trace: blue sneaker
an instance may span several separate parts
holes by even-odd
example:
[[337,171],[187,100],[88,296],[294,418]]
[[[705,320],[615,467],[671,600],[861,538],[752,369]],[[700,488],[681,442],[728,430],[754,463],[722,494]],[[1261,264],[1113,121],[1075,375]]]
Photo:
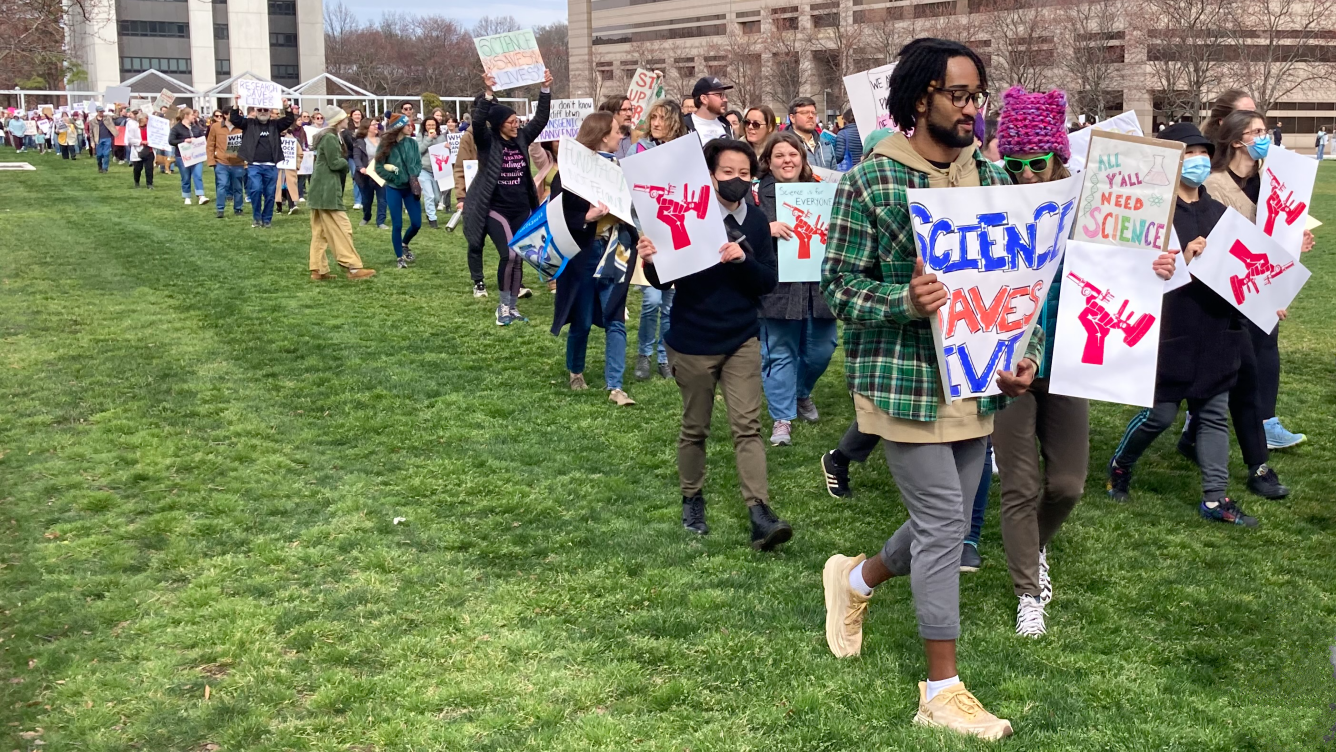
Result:
[[1256,518],[1246,514],[1235,502],[1226,497],[1214,502],[1201,501],[1199,507],[1199,514],[1203,519],[1254,528],[1259,526],[1259,522]]
[[513,318],[510,313],[509,307],[503,304],[497,307],[495,317],[495,323],[499,326],[508,326],[513,322]]
[[1306,441],[1306,435],[1293,433],[1284,428],[1277,417],[1272,417],[1264,422],[1265,433],[1268,449],[1282,449],[1292,447]]

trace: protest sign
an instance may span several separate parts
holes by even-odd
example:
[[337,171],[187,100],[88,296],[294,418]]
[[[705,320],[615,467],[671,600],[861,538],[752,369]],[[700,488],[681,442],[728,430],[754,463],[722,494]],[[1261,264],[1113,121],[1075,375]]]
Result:
[[446,133],[446,142],[449,147],[451,161],[458,157],[459,146],[463,135],[463,133]]
[[861,133],[866,135],[879,128],[893,127],[893,122],[889,114],[887,103],[889,92],[889,77],[896,64],[892,63],[844,77],[844,81],[850,104]]
[[478,160],[462,160],[462,168],[466,192],[471,185],[478,172]]
[[542,82],[544,78],[545,67],[532,30],[526,29],[477,38],[473,39],[485,72],[492,75],[496,81],[492,91],[501,91]]
[[52,105],[42,105],[40,109],[41,113],[48,118],[54,117],[54,111]]
[[311,175],[314,169],[315,151],[311,149],[303,150],[301,161],[298,168],[298,175]]
[[316,133],[324,129],[322,126],[308,125],[303,127],[308,144],[314,146]]
[[996,373],[1011,370],[1026,350],[1035,321],[1064,252],[1080,188],[1079,177],[1059,181],[1030,185],[908,190],[909,213],[919,255],[923,260],[925,273],[934,273],[947,289],[948,301],[931,319],[945,400],[997,395]]
[[147,114],[151,112],[156,112],[156,108],[150,108],[151,104],[150,100],[142,98],[132,98],[128,106],[130,111],[136,111]]
[[[667,282],[684,277],[720,263],[720,249],[727,243],[727,233],[699,142],[690,138],[680,138],[673,141],[622,160],[622,169],[644,232],[656,247],[654,262],[660,281]],[[563,175],[566,168],[563,154]]]
[[147,119],[147,139],[151,148],[166,151],[171,151],[169,139],[171,124],[169,120],[157,115],[150,114]]
[[86,102],[78,102],[73,105],[72,108],[74,112],[81,113],[85,112],[86,108]]
[[779,282],[820,282],[821,268],[825,253],[828,225],[837,185],[829,182],[809,183],[776,183],[775,207],[778,221],[788,224],[793,230],[794,238],[780,239],[777,248]]
[[1182,246],[1172,225],[1170,231],[1170,239],[1167,251],[1171,252],[1178,251],[1175,255],[1175,267],[1172,277],[1164,283],[1164,292],[1167,293],[1191,283],[1191,277],[1186,260],[1182,254]]
[[234,83],[235,102],[238,111],[244,114],[251,107],[257,108],[282,109],[282,95],[280,86],[274,82],[249,79],[240,79]]
[[649,109],[653,103],[664,97],[663,74],[658,71],[649,71],[638,67],[631,80],[627,95],[634,109],[630,122],[637,128],[644,128]]
[[568,136],[560,143],[560,172],[563,190],[568,190],[595,205],[602,201],[608,208],[609,213],[633,225],[632,198],[622,169],[616,162],[603,157]]
[[1270,333],[1278,322],[1277,310],[1286,309],[1312,274],[1291,254],[1233,208],[1229,208],[1207,238],[1206,250],[1191,264],[1192,275],[1216,292],[1265,332]]
[[1111,254],[1106,246],[1071,239],[1067,246],[1061,279],[1053,281],[1061,287],[1056,329],[1048,343],[1053,350],[1049,389],[1050,393],[1145,407],[1153,406],[1164,285],[1152,268],[1160,252],[1154,249],[1127,249]]
[[566,224],[563,203],[565,195],[561,193],[549,200],[545,201],[515,233],[509,247],[536,270],[545,282],[556,278],[564,271],[570,258],[580,253],[582,249],[575,241]]
[[814,175],[819,182],[827,182],[837,185],[844,173],[835,170],[809,165]]
[[176,97],[174,93],[164,88],[156,98],[153,104],[153,111],[159,111],[165,107],[170,107],[173,103]]
[[298,141],[292,137],[286,136],[281,138],[281,146],[283,153],[283,160],[276,165],[277,170],[294,170],[298,168],[297,154],[299,146]]
[[205,161],[207,157],[207,139],[203,137],[183,141],[177,145],[184,166],[189,167]]
[[563,99],[551,101],[550,110],[550,116],[547,124],[536,140],[537,142],[560,141],[566,137],[575,138],[584,119],[595,110],[593,99]]
[[1285,250],[1295,255],[1300,254],[1318,167],[1317,161],[1273,145],[1261,165],[1261,188],[1257,203],[1256,224]]
[[131,95],[130,87],[124,86],[106,87],[104,94],[103,103],[109,109],[113,109],[114,104],[126,104],[130,101]]
[[1184,147],[1180,142],[1142,138],[1112,132],[1096,131],[1092,134],[1086,171],[1080,176],[1083,182],[1076,239],[1117,247],[1166,249],[1176,201],[1176,192]]
[[448,143],[439,143],[429,147],[428,157],[433,174],[440,191],[450,191],[453,187],[453,175],[451,151]]
[[1089,147],[1091,134],[1096,130],[1120,133],[1139,137],[1144,135],[1135,111],[1126,111],[1117,116],[1091,125],[1069,134],[1070,156],[1067,166],[1072,175],[1083,171]]

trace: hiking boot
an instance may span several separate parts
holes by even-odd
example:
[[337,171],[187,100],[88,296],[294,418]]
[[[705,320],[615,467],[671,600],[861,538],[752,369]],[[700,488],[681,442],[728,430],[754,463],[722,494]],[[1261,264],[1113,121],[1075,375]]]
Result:
[[1108,467],[1108,479],[1106,486],[1109,497],[1113,500],[1119,502],[1130,502],[1130,493],[1129,489],[1131,477],[1131,469],[1117,465],[1116,458],[1110,460]]
[[216,216],[217,219],[222,219],[226,216],[225,215],[224,211],[217,211]]
[[488,297],[488,293],[482,280],[474,283],[472,292],[474,298],[481,298]]
[[586,390],[588,387],[582,374],[572,373],[569,376],[569,386],[572,391]]
[[788,446],[792,444],[791,433],[791,421],[784,420],[775,421],[770,439],[771,446]]
[[706,521],[705,506],[706,502],[700,493],[692,497],[683,497],[682,520],[684,528],[700,535],[706,535],[710,532]]
[[349,270],[347,276],[349,280],[355,281],[370,278],[376,274],[375,269],[363,268],[361,269]]
[[666,379],[673,379],[674,377],[670,365],[666,362],[659,362],[657,368],[657,370],[660,377]]
[[1199,515],[1206,520],[1221,522],[1254,528],[1260,526],[1257,518],[1248,515],[1233,501],[1226,496],[1218,501],[1202,501],[1199,507]]
[[752,525],[751,544],[754,549],[764,551],[770,551],[792,538],[792,528],[788,522],[778,518],[766,503],[762,502],[748,506]]
[[797,401],[798,416],[808,423],[817,423],[819,419],[819,413],[812,399],[808,398],[799,398]]
[[1264,463],[1251,473],[1247,483],[1249,491],[1264,498],[1271,499],[1282,499],[1289,495],[1290,489],[1280,482],[1275,471]]
[[609,396],[609,400],[620,407],[636,405],[636,403],[626,392],[619,388],[610,390]]
[[982,558],[978,551],[977,544],[966,541],[962,545],[962,550],[959,568],[959,572],[971,573],[979,571],[982,566]]
[[1016,632],[1017,636],[1039,637],[1046,633],[1045,616],[1045,608],[1038,598],[1027,594],[1019,597],[1016,621]]
[[841,465],[835,459],[835,449],[822,455],[821,464],[827,491],[834,498],[846,498],[852,496],[852,492],[849,486],[849,468],[847,464]]
[[919,682],[920,704],[913,721],[916,725],[942,728],[992,741],[1001,739],[1012,734],[1013,730],[1009,721],[998,718],[985,710],[979,701],[959,682],[941,691],[930,701],[926,700],[927,682]]
[[1284,428],[1276,416],[1264,421],[1264,427],[1268,449],[1282,449],[1291,447],[1306,441],[1306,435],[1293,433]]
[[316,271],[311,271],[310,277],[312,281],[322,281],[335,279],[335,275],[327,272],[323,273]]
[[828,648],[838,658],[857,656],[861,653],[862,628],[870,596],[854,590],[849,581],[851,571],[865,560],[865,556],[849,557],[837,554],[832,556],[824,564],[822,577],[826,610],[825,629]]
[[634,369],[634,376],[637,380],[642,381],[652,379],[651,362],[648,356],[642,355],[638,355]]
[[1039,562],[1038,575],[1040,590],[1039,601],[1045,606],[1052,600],[1053,594],[1053,590],[1047,558],[1046,551],[1046,547],[1041,547],[1039,554]]

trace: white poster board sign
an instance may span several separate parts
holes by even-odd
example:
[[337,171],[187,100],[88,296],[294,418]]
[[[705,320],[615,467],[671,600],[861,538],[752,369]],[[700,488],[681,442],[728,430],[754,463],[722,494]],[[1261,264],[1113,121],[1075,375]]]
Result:
[[1164,292],[1167,293],[1191,283],[1191,275],[1188,269],[1188,265],[1182,253],[1182,246],[1173,227],[1170,227],[1170,238],[1168,250],[1172,252],[1177,251],[1175,255],[1175,265],[1172,277],[1164,282]]
[[887,106],[887,98],[889,94],[889,77],[896,64],[892,63],[844,77],[844,83],[859,131],[864,137],[879,128],[894,127]]
[[638,68],[632,78],[628,90],[627,96],[634,110],[630,122],[637,127],[642,126],[652,104],[664,96],[663,75],[660,71],[649,71],[642,68]]
[[543,82],[545,67],[532,30],[526,29],[473,39],[485,72],[492,75],[496,81],[493,90],[497,92]]
[[1083,171],[1093,131],[1099,130],[1140,137],[1144,135],[1135,111],[1127,111],[1115,117],[1086,127],[1069,134],[1070,158],[1067,164],[1069,171],[1073,174]]
[[466,192],[471,185],[478,172],[478,160],[462,160],[462,167]]
[[203,137],[186,140],[178,144],[178,149],[184,166],[189,167],[205,161],[207,157],[207,139]]
[[315,152],[312,148],[303,151],[301,160],[298,169],[298,175],[312,175],[314,168]]
[[1075,177],[1053,182],[1030,185],[908,190],[907,196],[916,245],[926,273],[934,273],[947,289],[948,301],[931,320],[943,389],[947,401],[999,394],[996,373],[1011,370],[1024,353],[1057,267],[1062,259],[1075,210],[1080,181]]
[[1176,192],[1184,147],[1180,142],[1144,138],[1096,130],[1091,137],[1088,163],[1081,177],[1083,185],[1075,239],[1117,247],[1167,249],[1176,201]]
[[1273,145],[1262,164],[1261,185],[1257,206],[1256,224],[1285,250],[1296,256],[1300,254],[1319,163],[1313,159]]
[[236,106],[238,111],[245,115],[248,108],[267,108],[273,110],[282,109],[282,95],[280,86],[274,82],[249,79],[242,79],[235,82],[234,89]]
[[830,182],[809,183],[776,183],[775,209],[778,220],[792,227],[794,238],[780,239],[777,245],[778,282],[819,282],[821,278],[821,267],[825,257],[828,225],[837,185]]
[[170,151],[169,137],[171,125],[170,121],[160,116],[150,114],[147,120],[147,133],[149,146],[154,149]]
[[434,178],[440,191],[450,191],[453,187],[453,174],[451,150],[448,143],[444,142],[430,146],[428,152],[428,158]]
[[146,114],[152,112],[157,112],[156,108],[151,108],[151,103],[149,99],[134,98],[128,103],[129,110],[133,112],[136,111]]
[[461,140],[464,134],[458,132],[454,133],[446,133],[446,144],[448,144],[450,152],[450,156],[452,160],[457,159]]
[[159,111],[165,107],[170,107],[176,98],[175,94],[167,89],[163,89],[156,98],[153,104],[153,111]]
[[[706,269],[720,262],[720,250],[727,241],[727,233],[699,142],[690,138],[680,138],[656,148],[622,159],[622,170],[644,233],[656,246],[654,264],[661,282],[669,282]],[[565,170],[565,154],[561,169]]]
[[1207,238],[1206,250],[1191,265],[1192,275],[1216,292],[1265,332],[1270,333],[1278,322],[1277,310],[1286,309],[1312,274],[1297,259],[1233,208],[1229,208]]
[[1151,408],[1154,402],[1163,284],[1152,268],[1160,252],[1153,249],[1125,249],[1112,253],[1104,246],[1071,239],[1068,243],[1061,279],[1053,283],[1061,285],[1057,324],[1048,346],[1054,347],[1049,389],[1051,393]]
[[536,140],[537,142],[561,141],[565,138],[575,138],[584,119],[595,111],[594,101],[590,99],[563,99],[550,101],[550,115],[547,125]]
[[114,110],[114,104],[128,104],[131,97],[131,89],[127,86],[106,87],[104,94],[104,104],[108,110]]
[[608,207],[609,213],[629,224],[635,224],[632,212],[632,197],[621,167],[614,161],[603,157],[567,136],[560,141],[560,171],[562,187],[595,205],[601,202]]
[[297,153],[299,145],[295,138],[288,136],[284,136],[281,140],[281,146],[283,153],[283,160],[275,166],[279,170],[294,170],[298,168]]

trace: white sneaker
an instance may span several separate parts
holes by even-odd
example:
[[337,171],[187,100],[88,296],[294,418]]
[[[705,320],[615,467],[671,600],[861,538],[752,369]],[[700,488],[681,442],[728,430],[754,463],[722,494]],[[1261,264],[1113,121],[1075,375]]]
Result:
[[208,202],[208,198],[201,194],[198,198],[198,205],[202,205]]
[[362,204],[358,203],[356,203],[352,206],[354,210],[358,210],[362,209]]
[[1043,605],[1036,597],[1029,595],[1021,595],[1019,599],[1017,614],[1016,634],[1021,636],[1038,637],[1046,633],[1045,618],[1045,610]]
[[190,206],[191,202],[189,198],[185,198],[184,201],[184,205],[186,206]]
[[1039,554],[1039,575],[1040,595],[1039,599],[1041,603],[1046,606],[1052,599],[1053,595],[1053,591],[1046,554],[1046,547],[1041,547]]

